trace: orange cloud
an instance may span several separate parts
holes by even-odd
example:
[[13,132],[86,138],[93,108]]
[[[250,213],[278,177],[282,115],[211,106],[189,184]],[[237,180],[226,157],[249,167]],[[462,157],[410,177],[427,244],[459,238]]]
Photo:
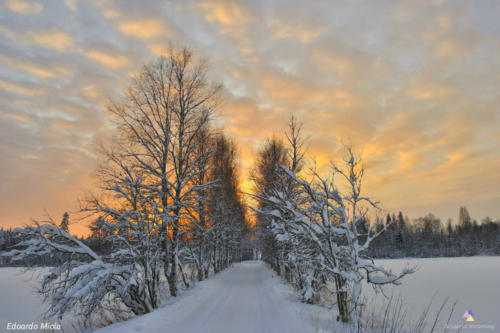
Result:
[[24,114],[13,113],[7,112],[0,110],[0,116],[3,117],[7,118],[23,123],[27,123],[30,121],[30,117],[28,115]]
[[345,80],[350,78],[354,70],[357,65],[353,59],[348,57],[333,53],[329,52],[325,52],[316,48],[313,53],[314,60],[318,62],[324,66],[329,70],[333,71],[338,77]]
[[37,1],[33,0],[32,1],[22,0],[5,0],[5,4],[10,10],[19,14],[26,15],[31,15],[40,13],[43,9],[44,8],[42,4]]
[[449,95],[453,92],[453,88],[447,84],[434,81],[429,81],[418,78],[414,78],[410,83],[408,90],[409,94],[418,99],[426,100],[431,99],[444,98]]
[[105,66],[110,68],[115,69],[127,66],[129,64],[129,60],[125,56],[117,55],[113,55],[98,51],[91,51],[87,53],[88,57],[100,63]]
[[119,30],[124,34],[140,38],[146,40],[148,40],[158,36],[165,36],[169,35],[169,31],[166,25],[163,21],[156,19],[144,19],[140,20],[133,20],[120,22],[118,25]]
[[60,66],[53,68],[53,67],[37,65],[36,62],[32,62],[24,61],[20,59],[15,59],[3,56],[0,55],[0,60],[6,64],[8,64],[11,68],[15,68],[25,72],[39,77],[46,78],[54,78],[62,75],[68,73],[67,69]]
[[165,44],[161,43],[156,43],[148,45],[148,47],[152,53],[158,56],[165,55],[169,48],[169,46]]
[[45,92],[41,89],[39,88],[34,88],[10,82],[5,81],[0,79],[0,89],[2,89],[13,93],[18,94],[29,96],[32,96],[41,95]]
[[216,22],[222,25],[234,25],[249,21],[254,17],[251,14],[239,4],[233,1],[205,1],[197,5],[204,10],[205,14],[205,19],[210,22]]
[[273,37],[278,39],[285,38],[291,38],[296,39],[303,43],[309,43],[318,38],[323,32],[325,28],[316,28],[308,25],[303,22],[298,22],[279,20],[274,20],[271,24],[271,28],[273,31]]
[[234,40],[241,55],[249,61],[254,62],[258,60],[256,56],[253,43],[249,29],[249,24],[255,22],[255,18],[253,14],[242,5],[232,0],[228,1],[212,1],[210,0],[197,4],[194,8],[202,10],[205,20],[219,25],[219,31],[221,34],[231,36]]
[[[500,143],[498,111],[499,107],[500,63],[490,56],[500,51],[494,20],[482,14],[492,9],[477,1],[464,8],[449,1],[430,5],[412,1],[383,4],[367,2],[361,11],[356,1],[323,3],[322,7],[297,3],[284,9],[272,2],[253,3],[234,0],[212,0],[192,2],[141,4],[140,13],[131,5],[119,5],[113,1],[94,1],[84,8],[97,24],[89,28],[84,15],[76,15],[82,4],[73,0],[66,0],[50,5],[72,14],[55,19],[39,2],[7,0],[3,6],[7,20],[0,28],[6,47],[0,58],[0,93],[5,106],[0,112],[2,133],[11,130],[6,148],[15,159],[0,162],[0,194],[6,221],[27,222],[30,216],[39,216],[45,204],[58,217],[70,200],[59,203],[59,193],[67,197],[87,184],[80,182],[67,190],[52,185],[67,176],[83,179],[92,169],[91,147],[94,137],[106,135],[108,123],[101,110],[106,98],[114,98],[127,84],[131,70],[137,69],[152,57],[148,52],[158,55],[168,50],[166,37],[177,39],[209,59],[211,67],[209,77],[226,84],[228,98],[214,123],[235,139],[240,149],[243,190],[249,190],[252,185],[248,177],[257,151],[269,136],[281,136],[287,116],[293,113],[304,123],[310,156],[316,157],[321,172],[327,171],[329,162],[341,156],[341,143],[352,144],[363,156],[368,172],[366,190],[392,210],[401,210],[413,217],[430,212],[447,217],[463,204],[483,215],[498,215],[498,176]],[[34,191],[28,205],[17,195],[17,207],[3,199],[28,182],[33,183],[49,174],[51,181]],[[52,149],[61,142],[74,146],[75,150],[62,152]],[[182,30],[177,32],[167,17],[181,22]],[[79,163],[54,167],[53,160]],[[115,26],[95,33],[94,27]],[[38,14],[22,21],[19,15]],[[30,162],[17,164],[24,155]],[[89,158],[84,164],[78,159],[84,155]],[[23,132],[29,125],[38,130]],[[60,30],[71,25],[71,31]]]
[[38,31],[30,32],[28,35],[32,40],[35,43],[43,47],[48,48],[54,49],[60,51],[64,51],[73,45],[73,40],[72,36],[65,32],[55,29],[44,31]]
[[20,69],[29,73],[39,76],[49,78],[55,77],[54,73],[48,70],[38,66],[26,63],[13,63],[13,62],[6,59],[7,58],[0,57],[1,60],[8,63],[12,66]]
[[49,49],[53,49],[59,51],[63,51],[67,50],[71,46],[73,46],[73,40],[72,36],[58,28],[41,29],[37,30],[29,31],[26,33],[19,33],[11,29],[0,26],[0,32],[2,33],[16,43],[23,42],[21,43],[35,44],[42,47]]
[[462,46],[455,42],[450,40],[446,40],[448,41],[439,42],[435,44],[434,51],[435,57],[443,59],[447,59],[462,55],[465,52],[462,48]]

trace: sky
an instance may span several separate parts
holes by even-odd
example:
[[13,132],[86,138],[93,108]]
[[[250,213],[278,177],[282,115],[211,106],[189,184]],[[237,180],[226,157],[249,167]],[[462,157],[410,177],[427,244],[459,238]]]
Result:
[[[459,206],[466,205],[474,218],[500,217],[500,40],[500,2],[487,0],[412,1],[357,0],[345,1],[220,1],[78,1],[0,0],[0,227],[20,226],[49,214],[57,221],[65,211],[77,212],[78,202],[95,184],[94,172],[97,165],[96,144],[110,136],[110,124],[105,104],[120,97],[129,84],[131,75],[166,51],[169,44],[189,47],[197,54],[208,59],[210,66],[209,78],[225,85],[225,100],[213,122],[237,142],[240,154],[242,189],[249,190],[248,174],[256,153],[268,137],[282,134],[287,118],[293,113],[303,122],[309,157],[324,169],[342,155],[342,144],[350,144],[361,154],[367,170],[364,192],[381,201],[387,212],[402,211],[411,218],[433,213],[442,219],[457,219]],[[80,233],[84,229],[74,218],[73,229]]]

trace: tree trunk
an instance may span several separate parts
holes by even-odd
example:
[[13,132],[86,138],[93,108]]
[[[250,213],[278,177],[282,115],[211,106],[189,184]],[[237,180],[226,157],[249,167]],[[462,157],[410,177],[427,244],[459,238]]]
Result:
[[346,284],[346,280],[339,275],[337,273],[335,276],[336,289],[337,293],[337,302],[339,313],[340,320],[345,323],[348,323],[350,319],[348,305],[348,299],[347,290],[345,290]]
[[171,259],[170,268],[171,266],[170,274],[168,278],[170,292],[171,296],[176,297],[177,295],[177,274],[178,258],[177,254],[178,250],[178,241],[179,219],[179,208],[176,207],[174,211],[174,222],[172,236],[172,242]]
[[185,275],[181,264],[179,262],[179,270],[180,270],[183,282],[186,288],[189,288],[190,286],[190,285]]

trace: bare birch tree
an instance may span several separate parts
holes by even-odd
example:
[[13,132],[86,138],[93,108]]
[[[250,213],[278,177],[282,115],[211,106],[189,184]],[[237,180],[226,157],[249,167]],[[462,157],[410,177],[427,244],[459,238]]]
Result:
[[145,190],[150,191],[158,198],[155,214],[161,217],[164,255],[163,261],[164,273],[168,280],[171,296],[177,296],[177,278],[179,265],[180,239],[187,230],[182,224],[192,222],[190,211],[194,204],[193,198],[204,184],[196,183],[196,178],[199,174],[199,164],[204,162],[210,152],[198,153],[199,134],[206,129],[212,114],[218,103],[221,85],[210,83],[207,77],[207,65],[205,61],[198,59],[187,49],[171,49],[168,56],[160,58],[152,64],[144,67],[142,71],[134,77],[133,85],[127,92],[125,101],[111,105],[109,111],[114,115],[124,139],[120,145],[124,155],[133,159],[136,167],[142,169],[146,176]]

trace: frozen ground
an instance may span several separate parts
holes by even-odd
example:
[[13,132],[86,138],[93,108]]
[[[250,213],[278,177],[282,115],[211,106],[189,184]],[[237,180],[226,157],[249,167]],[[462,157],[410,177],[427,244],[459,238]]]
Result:
[[[334,314],[318,307],[299,303],[291,290],[280,282],[265,265],[259,262],[245,262],[239,264],[208,281],[201,283],[178,302],[145,316],[111,326],[99,331],[99,333],[140,332],[294,332],[341,331],[332,320]],[[462,332],[500,332],[500,257],[471,257],[469,258],[442,258],[420,259],[378,260],[385,266],[396,271],[400,270],[407,264],[418,266],[418,272],[405,278],[401,286],[385,287],[385,294],[399,296],[404,299],[408,321],[416,321],[434,296],[434,303],[428,317],[433,320],[438,307],[448,296],[450,301],[443,313],[445,322],[449,314],[451,303],[458,301],[449,323],[450,332],[457,332],[463,324]],[[364,286],[364,294],[373,310],[384,309],[387,301],[381,294],[376,295],[371,287]],[[466,310],[473,310],[475,322],[467,324],[462,316]],[[440,322],[435,332],[444,332],[444,323]]]
[[[71,317],[65,318],[61,321],[53,319],[43,319],[42,315],[46,308],[42,301],[41,296],[36,293],[35,288],[39,287],[38,281],[41,270],[34,270],[26,271],[21,268],[0,268],[0,332],[36,332],[37,330],[30,329],[24,330],[7,330],[8,323],[29,324],[33,323],[39,326],[46,323],[57,329],[57,325],[61,325],[65,333],[75,333],[76,331],[74,327],[75,323]],[[56,332],[62,330],[55,330]]]
[[32,273],[23,273],[21,269],[17,268],[0,268],[0,275],[1,300],[0,309],[0,331],[3,332],[6,328],[7,322],[30,322],[39,319],[40,309],[42,304],[40,299],[33,289],[35,283],[31,279]]
[[[455,326],[464,324],[463,313],[468,310],[472,310],[475,322],[466,324],[462,332],[500,332],[500,257],[461,257],[459,258],[421,258],[409,259],[377,260],[378,264],[397,272],[404,268],[407,262],[411,266],[418,266],[417,272],[404,278],[400,286],[385,287],[385,295],[402,296],[407,307],[407,317],[415,319],[419,316],[434,296],[434,305],[430,314],[431,318],[443,301],[449,296],[450,303],[458,301],[449,324]],[[373,304],[380,308],[386,301],[380,294],[376,296],[371,287],[364,287],[364,295],[370,299]]]
[[[333,314],[326,309],[299,303],[290,288],[286,286],[261,262],[242,262],[185,292],[177,299],[168,303],[153,313],[110,326],[97,331],[98,333],[146,332],[296,332],[341,331],[332,321]],[[439,303],[447,297],[452,301],[458,300],[455,312],[449,324],[458,326],[464,323],[462,316],[465,311],[471,309],[474,314],[475,322],[467,325],[477,325],[462,330],[462,332],[500,332],[500,257],[472,257],[468,258],[449,258],[386,260],[376,261],[397,271],[407,263],[419,266],[418,272],[404,279],[402,286],[386,288],[386,294],[402,295],[407,307],[407,317],[416,319],[435,294],[435,304]],[[30,273],[22,274],[22,270],[17,268],[0,268],[0,332],[6,331],[7,322],[29,323],[33,322],[45,322],[39,316],[43,309],[39,297],[33,290],[34,281],[30,280]],[[382,308],[385,301],[380,294],[376,296],[371,288],[365,286],[364,293],[375,308]],[[72,332],[72,327],[66,326],[65,332]],[[429,315],[433,318],[433,310]]]

